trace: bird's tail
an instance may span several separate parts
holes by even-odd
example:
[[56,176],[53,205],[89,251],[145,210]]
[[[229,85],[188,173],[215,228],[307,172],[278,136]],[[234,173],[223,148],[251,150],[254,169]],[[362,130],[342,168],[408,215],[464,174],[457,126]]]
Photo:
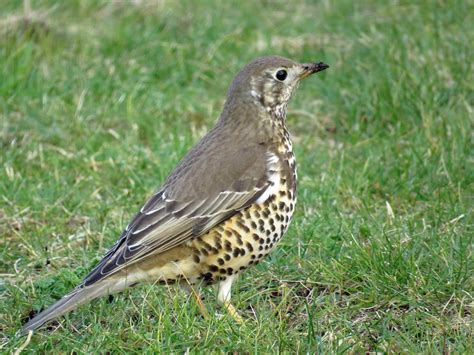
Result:
[[18,336],[26,335],[30,330],[33,331],[51,319],[58,317],[76,308],[83,304],[101,296],[119,291],[120,289],[116,283],[109,280],[104,280],[93,285],[81,288],[77,288],[62,298],[54,304],[28,321],[17,333]]

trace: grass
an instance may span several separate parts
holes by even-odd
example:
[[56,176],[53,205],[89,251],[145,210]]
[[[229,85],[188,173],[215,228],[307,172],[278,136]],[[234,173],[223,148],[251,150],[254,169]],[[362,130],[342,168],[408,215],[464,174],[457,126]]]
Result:
[[247,320],[241,327],[219,313],[213,289],[205,289],[206,304],[213,315],[209,321],[199,318],[195,303],[175,289],[149,285],[89,304],[35,333],[26,349],[32,352],[205,352],[380,352],[474,353],[473,309],[474,305],[473,218],[473,133],[474,86],[473,73],[474,9],[473,1],[364,1],[226,2],[216,1],[141,1],[32,1],[28,7],[20,1],[5,1],[0,18],[0,300],[1,352],[15,351],[25,340],[14,336],[28,314],[48,305],[75,286],[114,241],[147,196],[155,190],[187,150],[210,128],[220,112],[226,89],[236,72],[246,63],[259,55],[278,54],[302,61],[323,60],[332,68],[304,82],[291,102],[288,117],[299,166],[299,201],[293,224],[277,250],[262,263],[244,273],[234,289],[234,302]]

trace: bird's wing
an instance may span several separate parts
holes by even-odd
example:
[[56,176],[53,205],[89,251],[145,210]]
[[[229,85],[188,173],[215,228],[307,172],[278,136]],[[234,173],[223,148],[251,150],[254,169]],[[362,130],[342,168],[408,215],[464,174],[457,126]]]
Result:
[[[151,197],[123,232],[120,238],[114,246],[84,280],[83,285],[90,285],[145,257],[151,253],[158,255],[190,239],[201,235],[222,221],[253,203],[275,183],[271,180],[276,171],[275,164],[275,156],[268,152],[265,147],[257,145],[253,147],[226,152],[214,158],[207,158],[205,165],[197,152],[191,151],[159,191]],[[225,160],[230,159],[233,164]]]

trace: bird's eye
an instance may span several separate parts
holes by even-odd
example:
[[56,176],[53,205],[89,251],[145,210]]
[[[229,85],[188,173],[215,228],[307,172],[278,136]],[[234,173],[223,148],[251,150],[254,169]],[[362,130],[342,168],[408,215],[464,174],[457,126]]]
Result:
[[287,78],[287,71],[285,70],[278,70],[276,74],[277,75],[275,75],[278,80],[283,81]]

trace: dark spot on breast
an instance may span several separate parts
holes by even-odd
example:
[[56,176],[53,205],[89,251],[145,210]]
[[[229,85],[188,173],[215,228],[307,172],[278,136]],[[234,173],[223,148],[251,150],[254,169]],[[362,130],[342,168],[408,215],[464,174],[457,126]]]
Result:
[[239,249],[240,248],[235,248],[233,252],[233,256],[236,257],[238,257],[240,252]]
[[204,256],[208,256],[209,254],[209,252],[204,248],[203,248],[200,250],[201,252]]
[[227,273],[226,269],[222,268],[218,271],[222,274],[226,274]]
[[220,258],[219,257],[217,261],[219,265],[223,265],[224,263],[224,259]]
[[259,240],[259,244],[264,244],[265,243],[265,239],[264,238],[260,238]]
[[232,244],[230,242],[226,240],[224,243],[225,250],[229,252],[233,251],[232,250]]
[[231,268],[227,268],[227,273],[228,275],[232,275],[233,273],[233,269]]
[[204,276],[202,277],[204,281],[211,281],[212,279],[212,273],[208,272],[202,275]]
[[225,254],[224,257],[225,260],[228,261],[232,258],[231,257],[229,254]]
[[258,241],[260,239],[258,235],[255,233],[253,233],[252,236],[255,241]]
[[265,233],[268,237],[271,233],[271,232],[268,228],[265,232]]
[[261,254],[258,254],[258,257],[257,255],[258,259],[262,258],[263,254],[259,253]]
[[200,261],[200,259],[198,255],[194,254],[193,257],[193,259],[195,263],[199,263]]
[[237,235],[237,241],[238,245],[243,245],[242,237],[239,235]]
[[213,272],[217,272],[219,268],[215,265],[210,265],[209,268],[210,271]]
[[232,232],[228,229],[226,229],[224,233],[229,237],[233,236],[232,235]]
[[258,248],[259,251],[262,251],[263,250],[263,246],[261,244]]
[[246,246],[250,253],[251,252],[253,251],[253,246],[248,242],[247,241]]
[[250,232],[250,228],[248,228],[245,224],[240,221],[237,222],[237,223],[240,228],[245,232],[248,233]]
[[257,228],[257,224],[253,221],[251,221],[251,226],[254,230],[255,229]]
[[213,249],[213,247],[208,243],[203,241],[203,244],[205,248],[209,251],[212,251]]

